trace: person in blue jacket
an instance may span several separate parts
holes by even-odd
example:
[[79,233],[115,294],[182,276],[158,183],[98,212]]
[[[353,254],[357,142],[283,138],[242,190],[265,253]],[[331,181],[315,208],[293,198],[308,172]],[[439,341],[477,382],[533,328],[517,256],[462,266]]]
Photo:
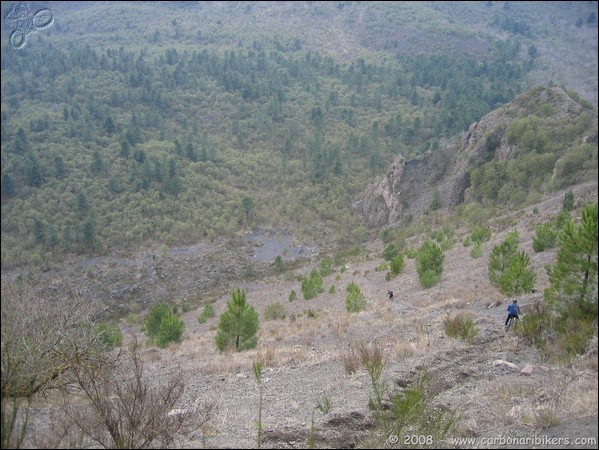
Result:
[[517,303],[517,299],[512,300],[514,301],[508,306],[507,312],[508,310],[508,315],[505,324],[506,328],[511,317],[518,319],[521,312],[519,305]]

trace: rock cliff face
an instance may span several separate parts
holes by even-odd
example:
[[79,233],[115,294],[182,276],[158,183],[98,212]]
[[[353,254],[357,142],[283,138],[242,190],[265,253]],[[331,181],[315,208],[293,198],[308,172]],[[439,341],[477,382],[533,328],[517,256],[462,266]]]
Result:
[[402,217],[409,216],[416,217],[431,209],[445,209],[450,210],[462,203],[468,203],[469,171],[478,166],[493,159],[506,160],[511,158],[512,150],[505,136],[506,129],[512,120],[537,113],[540,105],[545,104],[551,105],[557,115],[578,116],[584,109],[559,87],[549,88],[540,87],[518,97],[510,104],[497,109],[470,126],[460,143],[448,145],[436,152],[429,152],[409,161],[400,156],[393,162],[386,175],[380,180],[369,187],[364,194],[354,205],[355,209],[373,228],[397,223]]

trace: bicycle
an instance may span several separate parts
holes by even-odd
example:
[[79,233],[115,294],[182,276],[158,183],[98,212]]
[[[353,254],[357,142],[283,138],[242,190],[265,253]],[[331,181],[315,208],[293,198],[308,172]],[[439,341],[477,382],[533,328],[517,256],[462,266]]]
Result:
[[518,317],[512,316],[511,315],[508,321],[506,326],[505,324],[505,331],[508,332],[515,322],[516,321],[518,320]]

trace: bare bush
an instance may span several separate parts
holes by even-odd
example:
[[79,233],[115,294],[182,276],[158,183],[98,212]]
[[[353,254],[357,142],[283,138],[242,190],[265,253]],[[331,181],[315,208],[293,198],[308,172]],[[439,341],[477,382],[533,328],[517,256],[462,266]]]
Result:
[[213,418],[214,408],[209,405],[203,405],[201,410],[177,408],[185,387],[181,373],[161,385],[145,377],[138,343],[134,342],[127,350],[122,352],[118,360],[113,364],[97,368],[82,367],[77,373],[77,379],[84,401],[76,403],[70,402],[65,409],[68,416],[76,426],[77,430],[85,436],[92,444],[107,448],[167,448],[175,445],[177,437],[198,428],[202,429]]
[[2,448],[18,446],[26,441],[28,432],[28,414],[32,398],[56,390],[65,391],[75,383],[74,373],[80,366],[97,367],[105,364],[108,354],[102,331],[93,324],[100,311],[80,292],[67,283],[59,282],[46,286],[37,286],[26,282],[12,283],[3,278],[1,284],[2,309],[1,324],[1,338]]
[[106,355],[106,346],[102,340],[102,333],[94,327],[94,321],[98,316],[99,310],[86,298],[67,284],[62,283],[49,286],[37,287],[24,283],[10,283],[2,280],[2,354],[1,358],[2,370],[2,398],[28,397],[52,388],[65,388],[74,381],[71,375],[74,368],[80,365],[101,365]]
[[355,344],[350,344],[347,348],[341,355],[341,359],[346,373],[350,375],[357,372],[361,369],[362,365],[362,356],[361,351],[359,346]]

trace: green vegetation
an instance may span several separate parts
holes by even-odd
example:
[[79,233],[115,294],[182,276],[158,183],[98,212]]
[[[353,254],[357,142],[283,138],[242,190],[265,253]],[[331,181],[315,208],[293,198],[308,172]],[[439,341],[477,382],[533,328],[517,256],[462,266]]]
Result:
[[[510,159],[494,159],[472,170],[470,174],[471,192],[474,199],[486,205],[507,204],[516,206],[539,200],[538,193],[550,189],[558,189],[584,181],[597,179],[597,146],[581,142],[581,130],[591,130],[594,126],[592,113],[586,111],[572,116],[558,116],[552,110],[545,118],[535,114],[515,118],[508,126],[503,139],[514,149]],[[544,105],[536,105],[541,111]]]
[[535,252],[541,252],[547,249],[554,248],[556,244],[557,240],[558,230],[553,222],[546,222],[536,226],[535,231],[535,235],[533,236],[533,240],[532,247]]
[[470,252],[470,256],[473,258],[479,258],[483,256],[483,253],[482,244],[477,242],[473,247]]
[[440,246],[429,240],[427,240],[418,250],[416,257],[416,268],[418,273],[421,286],[426,289],[438,284],[443,270],[443,266],[444,256],[443,251]]
[[347,311],[352,312],[360,312],[364,310],[366,306],[367,302],[366,298],[356,283],[352,282],[346,287],[346,307]]
[[205,323],[209,317],[210,318],[211,318],[215,316],[215,312],[213,306],[209,304],[205,305],[203,310],[201,314],[198,317],[198,323]]
[[481,244],[490,240],[492,233],[488,227],[484,226],[479,226],[474,229],[470,235],[471,241],[475,243]]
[[227,305],[227,310],[220,317],[217,334],[215,339],[217,348],[222,352],[226,349],[231,348],[237,351],[241,351],[255,348],[257,344],[257,332],[259,328],[259,319],[256,310],[246,302],[245,292],[236,287],[232,294],[232,298]]
[[515,295],[532,292],[536,281],[536,274],[530,266],[530,257],[524,252],[518,252],[518,232],[514,231],[509,233],[505,240],[500,244],[494,247],[489,258],[488,268],[489,278],[492,285],[496,287],[505,295]]
[[311,273],[309,278],[303,278],[301,285],[301,289],[305,300],[311,300],[324,291],[323,281],[322,277],[317,269],[312,269]]
[[361,358],[363,367],[365,368],[369,375],[373,392],[369,399],[369,407],[375,414],[376,419],[381,423],[384,419],[384,407],[383,400],[389,388],[388,384],[382,377],[382,375],[386,362],[382,349],[376,344],[369,346],[361,345],[360,350]]
[[[435,407],[432,403],[432,397],[429,393],[428,388],[430,384],[429,376],[426,371],[421,373],[411,384],[400,392],[393,393],[390,397],[390,410],[386,413],[382,411],[383,420],[379,420],[377,428],[383,441],[387,442],[389,436],[392,436],[402,443],[402,448],[443,448],[448,439],[454,434],[458,421],[456,410]],[[373,442],[376,447],[381,447],[380,443]],[[371,448],[372,443],[366,447]]]
[[297,292],[295,290],[291,290],[291,291],[288,298],[289,302],[296,300],[297,296]]
[[324,278],[325,277],[333,272],[333,259],[330,257],[324,257],[320,262],[320,268],[319,272],[320,276]]
[[256,381],[259,386],[259,396],[258,415],[257,428],[258,432],[257,437],[257,448],[261,448],[262,440],[262,435],[263,425],[262,421],[263,403],[263,396],[264,386],[262,378],[262,371],[263,365],[258,361],[254,361],[252,366],[254,375]]
[[597,255],[598,207],[595,203],[586,205],[582,209],[580,225],[569,220],[560,232],[558,238],[559,249],[555,266],[546,266],[550,281],[550,285],[544,292],[545,303],[537,303],[531,312],[526,314],[521,322],[516,324],[515,332],[543,351],[548,359],[568,365],[574,357],[587,353],[589,344],[596,334],[598,307],[597,298],[598,268]]
[[159,304],[154,306],[146,317],[143,328],[148,337],[150,342],[154,343],[160,347],[166,347],[170,342],[178,343],[182,341],[185,325],[183,321],[165,304]]
[[[428,51],[397,51],[395,38],[364,28],[361,39],[385,42],[385,58],[372,51],[346,58],[342,53],[328,53],[302,40],[322,38],[284,27],[279,37],[255,27],[229,29],[230,39],[222,37],[230,23],[247,23],[267,5],[248,11],[236,4],[225,10],[229,18],[216,27],[214,21],[199,29],[189,11],[202,6],[174,5],[165,11],[152,4],[121,7],[119,14],[101,3],[81,8],[80,17],[92,16],[120,31],[104,35],[87,30],[80,21],[65,13],[61,33],[36,34],[21,52],[2,52],[2,268],[30,266],[45,270],[72,253],[95,254],[124,249],[133,251],[152,241],[172,246],[199,240],[236,236],[238,232],[257,225],[296,224],[299,234],[311,235],[325,228],[335,231],[341,244],[360,243],[366,231],[346,206],[377,176],[382,174],[398,152],[409,158],[439,148],[439,138],[451,137],[521,92],[527,72],[535,62],[521,60],[518,40],[493,41],[479,54],[443,51],[446,33],[461,41],[470,39],[463,28],[454,29],[423,5],[396,6],[383,4],[353,4],[340,9],[333,4],[314,5],[309,10],[340,25],[367,14],[404,22],[397,10],[408,7],[432,35]],[[549,110],[547,117],[522,118],[509,131],[510,140],[520,153],[527,150],[531,132],[535,157],[525,162],[509,162],[514,179],[526,167],[549,167],[548,153],[564,177],[553,177],[560,186],[592,176],[597,147],[584,143],[572,147],[593,121],[588,111],[552,132],[555,122]],[[142,36],[137,32],[145,27],[134,18],[124,19],[129,13],[152,18],[174,32]],[[487,177],[473,173],[473,193],[482,199],[507,197],[481,185]],[[209,14],[225,14],[216,5]],[[533,176],[529,189],[539,187]]]
[[109,349],[110,349],[122,346],[123,336],[122,332],[120,328],[117,323],[111,322],[101,321],[97,326],[97,331],[103,341]]
[[402,254],[398,254],[392,258],[390,265],[390,272],[389,270],[390,277],[388,278],[393,278],[400,274],[403,270],[405,266],[405,262],[404,257]]
[[281,320],[286,318],[287,314],[285,307],[281,302],[274,302],[276,303],[271,303],[265,307],[264,314],[264,320]]
[[478,329],[474,322],[474,317],[470,314],[458,314],[452,317],[448,316],[443,320],[445,333],[449,336],[455,338],[460,338],[466,341],[472,341],[478,333]]
[[597,288],[598,208],[596,203],[583,207],[581,223],[577,225],[570,221],[566,223],[559,236],[559,247],[556,266],[547,268],[551,285],[545,292],[545,296],[552,309],[562,316],[567,315],[597,317]]

